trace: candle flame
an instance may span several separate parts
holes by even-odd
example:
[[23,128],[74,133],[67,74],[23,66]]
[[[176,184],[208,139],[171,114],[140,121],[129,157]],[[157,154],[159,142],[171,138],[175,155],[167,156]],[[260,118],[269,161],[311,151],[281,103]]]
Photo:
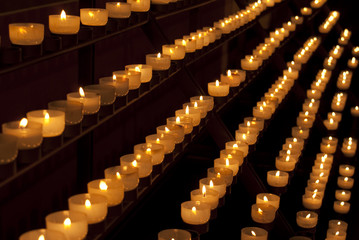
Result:
[[260,208],[258,208],[258,213],[262,215],[263,214],[263,210]]
[[138,66],[136,66],[135,69],[136,72],[141,72],[141,68]]
[[267,197],[268,196],[264,196],[263,198],[264,202],[268,202],[269,201]]
[[182,45],[185,46],[186,46],[186,41],[184,40],[182,40]]
[[338,236],[340,232],[338,231],[336,231],[335,235]]
[[198,107],[198,103],[196,102],[194,102],[194,107],[197,108]]
[[349,171],[349,167],[346,167],[345,170],[348,171]]
[[187,105],[185,109],[185,114],[188,115],[189,113],[189,106]]
[[71,222],[70,218],[66,218],[63,223],[65,227],[66,228],[71,227]]
[[82,87],[79,88],[79,93],[81,97],[85,97],[85,93]]
[[169,130],[166,126],[165,128],[165,132],[168,133],[170,132],[170,128]]
[[315,199],[317,195],[317,193],[315,193],[312,195],[312,199]]
[[45,109],[43,112],[44,118],[44,122],[47,123],[48,123],[50,118],[49,114]]
[[146,150],[146,154],[151,155],[151,148],[147,148]]
[[191,209],[193,214],[196,214],[196,210],[197,210],[195,206],[193,206],[192,209]]
[[160,139],[158,137],[156,140],[156,143],[160,143]]
[[215,86],[218,87],[219,87],[219,80],[216,80],[215,82]]
[[287,156],[285,160],[287,162],[289,162],[290,158],[290,156]]
[[346,182],[350,179],[347,177],[345,177],[344,180]]
[[206,197],[206,188],[204,184],[202,188],[202,193],[203,197]]
[[214,186],[214,184],[212,180],[210,180],[209,184],[210,188],[213,188]]
[[26,128],[28,124],[28,120],[26,118],[22,118],[19,124],[19,127],[22,128]]
[[179,124],[180,122],[180,117],[178,115],[176,118],[176,123]]
[[256,236],[256,234],[252,229],[251,232],[252,236]]
[[325,176],[324,175],[324,172],[322,172],[318,175],[321,177]]
[[280,171],[276,171],[276,172],[275,176],[278,177],[280,176]]
[[226,161],[226,165],[228,168],[229,164],[229,159],[227,157],[225,161]]
[[41,234],[38,238],[38,240],[45,240],[45,238],[43,234]]
[[133,168],[134,167],[137,167],[138,165],[138,164],[136,160],[135,159],[132,163]]
[[121,176],[119,172],[116,172],[116,175],[117,179],[121,179]]
[[62,20],[66,20],[66,14],[64,10],[62,10],[60,16],[61,21]]
[[305,218],[308,219],[310,218],[311,214],[309,214],[311,213],[307,214]]
[[231,70],[229,70],[227,71],[227,75],[229,78],[232,74],[231,75]]
[[345,195],[346,194],[345,191],[341,191],[343,192],[340,194]]
[[101,180],[99,184],[99,186],[100,190],[105,191],[108,189],[108,184],[107,186],[106,182]]
[[161,53],[158,53],[157,56],[157,58],[161,58]]
[[[233,143],[233,148],[236,149],[238,149],[238,144],[236,142],[234,145]],[[245,134],[244,133],[244,135],[245,135]]]
[[85,204],[86,209],[87,209],[91,208],[91,203],[89,199],[86,199]]

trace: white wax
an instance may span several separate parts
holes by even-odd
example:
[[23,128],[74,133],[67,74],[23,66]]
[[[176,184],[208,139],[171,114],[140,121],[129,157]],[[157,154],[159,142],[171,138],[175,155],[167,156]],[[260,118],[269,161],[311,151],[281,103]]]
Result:
[[107,24],[108,20],[108,10],[99,8],[83,8],[81,9],[80,10],[80,16],[81,22],[83,25],[92,26],[104,26]]
[[252,220],[258,223],[262,223],[264,224],[273,222],[275,218],[276,212],[276,208],[271,205],[267,204],[263,204],[259,203],[260,204],[253,204],[251,208],[251,214]]
[[351,191],[347,190],[336,190],[335,193],[335,198],[339,201],[349,201],[351,197]]
[[245,158],[248,154],[249,146],[245,142],[237,141],[228,141],[230,142],[226,142],[225,147],[226,149],[230,149],[242,151],[244,155]]
[[353,187],[354,183],[354,179],[349,177],[339,176],[337,180],[337,183],[338,187],[345,189],[351,189]]
[[139,71],[141,72],[141,76],[140,79],[141,83],[143,83],[150,82],[152,78],[152,67],[151,65],[139,64],[134,64],[130,65],[126,65],[125,68],[126,72],[133,71]]
[[79,92],[73,92],[67,94],[67,100],[79,102],[83,104],[84,115],[89,115],[97,113],[99,111],[101,102],[101,97],[98,93],[86,92],[84,97],[79,94]]
[[208,85],[208,92],[210,96],[217,97],[223,97],[228,95],[229,93],[229,83],[219,82],[215,81],[217,82],[209,82]]
[[107,198],[108,206],[114,206],[118,205],[123,201],[124,195],[124,184],[121,182],[114,179],[99,179],[91,181],[87,184],[88,193],[92,194],[98,194],[103,196]]
[[92,85],[88,85],[84,87],[84,91],[86,92],[90,92],[99,94],[100,96],[100,101],[102,106],[106,105],[110,105],[113,104],[116,98],[116,90],[114,86],[101,84],[94,84]]
[[298,211],[296,215],[296,219],[297,225],[303,228],[313,228],[317,225],[318,219],[318,214],[312,211]]
[[192,118],[193,126],[198,126],[200,123],[201,119],[201,115],[200,110],[192,108],[188,108],[188,110],[186,109],[180,109],[175,111],[175,116],[177,117],[181,117],[183,116]]
[[241,240],[267,240],[268,238],[268,232],[264,229],[256,227],[246,227],[241,229]]
[[304,207],[311,210],[315,210],[320,208],[322,204],[322,198],[321,196],[317,194],[309,195],[304,194],[302,197],[302,203]]
[[186,201],[181,204],[181,217],[184,222],[188,224],[195,225],[199,225],[204,224],[208,222],[210,218],[210,214],[211,210],[210,205],[206,203],[202,203],[199,201]]
[[228,168],[232,170],[233,172],[233,176],[237,175],[238,171],[239,171],[239,167],[240,163],[238,159],[234,158],[218,158],[214,160],[214,167],[219,167]]
[[280,157],[276,157],[275,165],[278,170],[283,171],[289,172],[294,170],[295,166],[297,161],[291,157],[289,156],[287,157],[284,156]]
[[19,240],[37,240],[42,237],[46,238],[44,239],[64,240],[68,240],[66,236],[61,232],[43,228],[44,229],[37,229],[26,232],[20,235]]
[[184,132],[186,135],[192,132],[193,128],[192,118],[184,116],[180,116],[182,117],[170,117],[166,119],[167,125],[169,126],[173,126],[178,125],[183,127],[184,128]]
[[331,240],[346,240],[346,235],[347,235],[346,231],[335,229],[330,229],[330,227],[327,231],[326,239]]
[[45,109],[43,110],[39,110],[31,111],[26,114],[29,121],[30,122],[36,122],[42,124],[42,136],[45,137],[53,137],[61,135],[63,133],[65,126],[65,114],[63,111],[53,110],[49,110]]
[[308,128],[304,128],[297,126],[296,126],[292,128],[292,136],[298,138],[307,139],[309,136],[309,130]]
[[167,134],[173,136],[176,144],[183,142],[184,138],[184,127],[179,125],[168,125],[170,126],[165,125],[161,125],[156,128],[157,134]]
[[336,219],[332,220],[329,220],[328,228],[330,229],[339,230],[346,232],[347,231],[348,223],[344,222],[346,221],[339,220],[335,220]]
[[116,96],[124,96],[128,94],[129,90],[129,78],[127,77],[119,77],[118,79],[116,76],[114,80],[114,77],[101,77],[103,78],[99,78],[99,84],[108,85],[115,87],[115,92]]
[[208,189],[216,190],[219,194],[219,198],[225,197],[224,196],[226,192],[226,184],[224,180],[225,179],[217,178],[201,178],[199,182],[199,189],[202,189],[204,185],[205,186],[207,190]]
[[191,234],[189,231],[181,229],[167,229],[160,231],[158,234],[158,240],[170,240],[174,239],[187,240],[191,240]]
[[164,159],[164,147],[162,144],[152,143],[142,143],[134,146],[134,154],[146,154],[150,156],[151,156],[151,160],[153,165],[157,165],[162,163]]
[[154,143],[161,144],[164,146],[164,150],[165,154],[167,154],[172,153],[175,147],[175,140],[174,136],[161,134],[154,134],[146,136],[146,143]]
[[185,55],[185,46],[172,44],[168,44],[170,45],[162,45],[162,53],[170,56],[171,60],[180,60],[184,59]]
[[349,212],[350,208],[350,204],[349,202],[339,201],[334,201],[333,208],[335,212],[342,214],[347,214]]
[[131,4],[122,2],[106,2],[106,8],[108,11],[108,17],[113,18],[129,18],[131,14]]
[[127,78],[129,79],[129,89],[132,90],[137,89],[140,87],[141,83],[141,74],[142,76],[140,69],[139,71],[127,70],[117,70],[119,71],[114,71],[112,74],[116,76],[116,79]]
[[267,204],[271,205],[277,209],[279,208],[280,201],[280,197],[277,195],[269,193],[260,193],[256,195],[256,203],[259,204]]
[[351,177],[353,176],[355,171],[355,167],[351,165],[345,164],[341,164],[339,167],[339,174],[342,176],[347,177]]
[[219,200],[219,193],[215,190],[205,188],[207,189],[203,190],[205,189],[198,189],[191,191],[191,201],[199,201],[202,203],[206,203],[210,205],[211,209],[212,210],[217,208]]
[[115,166],[105,169],[104,173],[106,179],[111,179],[120,183],[118,184],[123,184],[124,186],[124,192],[133,190],[138,187],[139,181],[139,169],[135,167],[131,166]]
[[80,18],[81,17],[77,16],[62,14],[66,12],[64,12],[60,14],[62,15],[49,15],[49,29],[51,33],[58,34],[69,35],[73,34],[77,34],[80,28]]
[[273,187],[284,187],[288,184],[288,180],[289,176],[288,173],[281,171],[268,171],[267,174],[267,181],[268,185],[269,185]]
[[121,166],[125,166],[129,167],[133,166],[139,169],[138,173],[140,178],[148,177],[152,172],[152,157],[146,154],[127,154],[120,157],[120,162]]
[[44,39],[44,24],[34,23],[13,23],[9,24],[9,37],[12,44],[19,45],[38,45],[42,43]]
[[158,71],[167,70],[170,68],[171,62],[171,58],[169,55],[161,54],[147,54],[146,57],[146,65],[148,65],[152,66],[152,69]]
[[128,2],[131,6],[131,11],[134,12],[145,12],[149,11],[150,7],[151,0],[127,0],[127,4]]

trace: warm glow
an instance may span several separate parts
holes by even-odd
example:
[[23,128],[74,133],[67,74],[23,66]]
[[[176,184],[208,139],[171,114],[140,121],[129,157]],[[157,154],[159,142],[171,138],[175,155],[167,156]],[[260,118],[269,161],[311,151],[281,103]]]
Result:
[[141,72],[141,68],[138,66],[136,66],[135,69],[136,72]]
[[343,192],[340,194],[345,195],[346,194],[345,191],[341,191]]
[[338,236],[340,232],[338,231],[334,234],[337,236]]
[[121,179],[121,176],[119,172],[116,172],[116,175],[117,179]]
[[229,160],[230,159],[226,158],[226,165],[228,168],[229,164]]
[[161,58],[161,53],[158,53],[157,56],[157,58]]
[[44,122],[47,123],[48,123],[50,118],[49,114],[45,109],[43,113],[44,115]]
[[260,208],[258,208],[258,212],[259,214],[263,214],[263,210]]
[[160,139],[158,137],[156,140],[156,143],[160,143]]
[[231,75],[231,70],[229,70],[227,71],[227,75],[229,78],[232,74]]
[[203,101],[203,97],[202,94],[199,98],[200,101]]
[[26,128],[28,123],[28,120],[26,118],[22,118],[19,124],[19,127],[22,128]]
[[197,108],[198,107],[198,103],[196,102],[194,102],[194,107]]
[[138,167],[138,164],[136,160],[135,159],[132,163],[133,168],[134,167]]
[[344,180],[346,182],[350,179],[347,177],[345,177]]
[[147,148],[146,150],[146,154],[151,155],[151,148]]
[[195,214],[196,214],[196,207],[194,205],[192,208],[192,213]]
[[165,132],[168,133],[170,132],[170,128],[169,130],[166,126],[165,128]]
[[186,41],[184,40],[182,40],[182,45],[185,46],[186,46]]
[[287,156],[285,160],[287,162],[289,162],[290,158],[290,156]]
[[[234,143],[236,144],[233,144],[233,148],[236,149],[238,149],[238,144]],[[244,134],[243,134],[244,136],[246,135]]]
[[219,87],[219,80],[216,80],[215,82],[215,86],[218,87]]
[[307,214],[305,218],[308,219],[310,218],[311,214],[309,212],[308,216]]
[[203,184],[202,191],[203,198],[204,197],[206,197],[206,188]]
[[251,232],[252,236],[256,236],[256,234],[252,229]]
[[277,177],[281,176],[280,175],[280,171],[277,171],[275,175]]
[[62,10],[60,17],[61,20],[66,20],[66,14],[64,10]]
[[66,228],[71,227],[71,222],[70,218],[66,218],[63,223],[65,228],[68,227]]
[[38,238],[38,240],[45,240],[45,238],[43,234],[41,234]]
[[324,172],[322,172],[318,175],[321,177],[325,176],[324,175]]
[[349,171],[349,167],[346,167],[345,170],[348,171]]
[[82,87],[79,88],[79,93],[81,97],[85,97],[85,93]]
[[85,204],[86,209],[87,209],[91,208],[91,203],[89,199],[86,199]]
[[100,181],[99,185],[99,189],[103,191],[106,191],[108,188],[108,186],[105,181]]
[[178,115],[176,118],[176,123],[179,124],[180,122],[180,117]]
[[264,196],[263,198],[264,202],[268,202],[269,201],[267,197],[268,196]]
[[210,180],[209,184],[210,188],[213,188],[214,186],[214,184],[212,180]]
[[315,192],[312,196],[313,199],[315,199],[317,195]]
[[187,105],[185,109],[185,114],[188,115],[189,113],[189,106]]

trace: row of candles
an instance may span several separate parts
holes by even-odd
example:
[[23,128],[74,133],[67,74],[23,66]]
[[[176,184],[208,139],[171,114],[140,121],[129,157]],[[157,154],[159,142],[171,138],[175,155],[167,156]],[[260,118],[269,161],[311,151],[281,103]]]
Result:
[[[61,35],[70,35],[77,34],[80,29],[80,23],[85,26],[90,26],[94,27],[105,26],[108,22],[108,18],[121,19],[129,18],[132,12],[149,12],[151,0],[128,0],[127,3],[121,2],[106,2],[106,8],[84,8],[80,9],[80,16],[70,15],[66,15],[66,13],[63,9],[60,15],[49,15],[49,29],[51,33]],[[9,23],[9,37],[12,44],[19,45],[38,45],[42,43],[44,39],[44,24],[40,23]],[[235,14],[224,19],[215,24],[215,27],[222,29],[226,33],[230,28],[238,23],[244,23],[252,20],[269,6],[273,6],[279,0],[268,0],[263,2],[260,0],[250,4],[244,9]],[[154,3],[166,3],[161,0],[159,1],[151,1]]]

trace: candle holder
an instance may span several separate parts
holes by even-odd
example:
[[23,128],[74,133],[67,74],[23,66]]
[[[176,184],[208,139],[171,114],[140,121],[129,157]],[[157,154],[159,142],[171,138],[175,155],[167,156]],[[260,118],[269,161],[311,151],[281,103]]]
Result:
[[22,55],[22,59],[27,60],[25,59],[30,59],[39,57],[43,55],[43,48],[42,44],[38,45],[34,45],[24,46],[20,46]]
[[46,229],[36,229],[23,233],[19,238],[19,240],[37,240],[42,238],[43,236],[46,240],[47,239],[66,240],[67,238],[62,232]]

